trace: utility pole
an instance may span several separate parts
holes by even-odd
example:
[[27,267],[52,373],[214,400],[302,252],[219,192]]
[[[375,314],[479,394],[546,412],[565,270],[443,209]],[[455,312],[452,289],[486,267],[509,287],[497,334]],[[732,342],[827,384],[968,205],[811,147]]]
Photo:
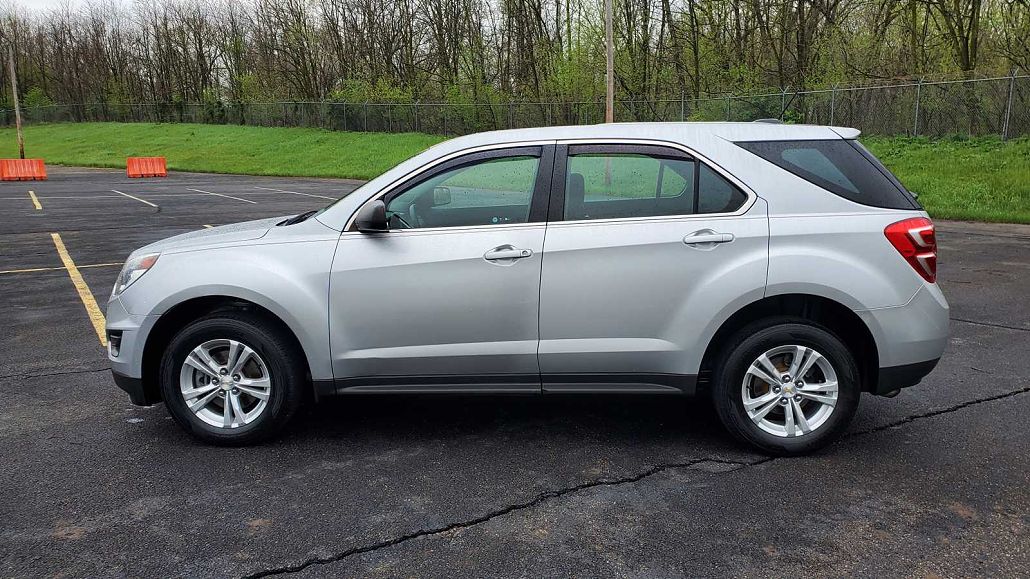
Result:
[[606,91],[605,114],[605,122],[610,123],[614,122],[614,64],[613,41],[613,4],[614,0],[605,0],[604,8],[605,12],[606,44]]
[[19,159],[25,159],[24,142],[18,94],[17,80],[15,69],[14,53],[13,44],[8,46],[8,63],[9,73],[11,81],[16,124],[16,129],[19,151]]

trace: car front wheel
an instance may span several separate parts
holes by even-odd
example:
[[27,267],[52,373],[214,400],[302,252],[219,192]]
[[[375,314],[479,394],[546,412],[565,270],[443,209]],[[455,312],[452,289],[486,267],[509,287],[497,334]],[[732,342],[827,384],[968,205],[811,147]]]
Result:
[[856,411],[861,391],[857,367],[853,356],[842,342],[826,329],[798,320],[783,319],[762,322],[744,329],[729,341],[714,373],[713,392],[715,407],[724,425],[736,437],[769,453],[784,455],[804,454],[824,446],[839,436],[847,427]]
[[306,380],[301,357],[295,346],[282,335],[282,331],[263,317],[244,312],[226,311],[209,315],[190,324],[173,337],[161,361],[160,384],[166,405],[174,419],[186,430],[201,440],[214,444],[239,445],[254,443],[273,436],[292,418],[302,401]]

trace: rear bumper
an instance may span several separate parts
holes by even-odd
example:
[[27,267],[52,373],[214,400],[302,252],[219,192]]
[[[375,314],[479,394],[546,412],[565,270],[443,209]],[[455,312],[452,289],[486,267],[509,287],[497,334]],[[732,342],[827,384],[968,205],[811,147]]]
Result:
[[145,386],[142,379],[128,376],[112,370],[113,378],[117,386],[128,394],[131,402],[136,405],[143,406],[151,406],[161,401],[160,396],[156,388],[149,388]]
[[[879,367],[885,370],[911,366],[927,365],[930,370],[945,351],[949,334],[949,306],[936,285],[925,284],[906,305],[855,312],[866,324],[876,343]],[[888,375],[903,374],[907,372],[888,370]]]
[[939,361],[938,357],[937,359],[891,367],[880,367],[878,375],[878,379],[873,394],[882,395],[888,394],[899,389],[916,385],[928,374],[933,370]]

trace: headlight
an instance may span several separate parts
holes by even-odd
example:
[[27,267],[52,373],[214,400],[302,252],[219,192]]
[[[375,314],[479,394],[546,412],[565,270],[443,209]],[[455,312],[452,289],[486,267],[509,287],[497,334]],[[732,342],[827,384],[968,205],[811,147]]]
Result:
[[129,286],[149,270],[156,262],[160,254],[151,254],[128,259],[119,274],[112,292],[112,297],[120,294]]

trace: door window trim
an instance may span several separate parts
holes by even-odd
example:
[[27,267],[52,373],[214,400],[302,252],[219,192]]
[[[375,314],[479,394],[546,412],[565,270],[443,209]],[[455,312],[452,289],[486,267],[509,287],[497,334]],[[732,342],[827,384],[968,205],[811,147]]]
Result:
[[[591,138],[589,139],[568,139],[556,141],[554,157],[554,169],[552,173],[550,199],[548,206],[548,224],[588,225],[610,223],[661,221],[672,219],[708,219],[743,215],[749,211],[756,201],[758,196],[751,188],[706,156],[687,146],[670,141],[624,138]],[[733,212],[675,214],[652,216],[627,217],[581,220],[564,220],[564,214],[566,177],[568,169],[569,147],[598,145],[598,151],[604,149],[613,154],[649,154],[657,148],[671,149],[692,160],[696,160],[740,189],[747,197],[741,206]],[[700,170],[695,172],[695,194],[699,194],[697,186]]]
[[366,205],[380,199],[384,200],[392,194],[417,184],[442,172],[470,163],[478,161],[531,155],[539,159],[537,173],[530,201],[530,210],[527,223],[506,223],[460,226],[450,226],[392,230],[375,235],[415,232],[471,230],[486,228],[540,226],[546,222],[549,192],[547,184],[551,182],[554,168],[554,140],[500,143],[464,149],[450,153],[421,166],[391,182],[365,201],[351,214],[342,233],[358,233],[354,223],[357,215]]

